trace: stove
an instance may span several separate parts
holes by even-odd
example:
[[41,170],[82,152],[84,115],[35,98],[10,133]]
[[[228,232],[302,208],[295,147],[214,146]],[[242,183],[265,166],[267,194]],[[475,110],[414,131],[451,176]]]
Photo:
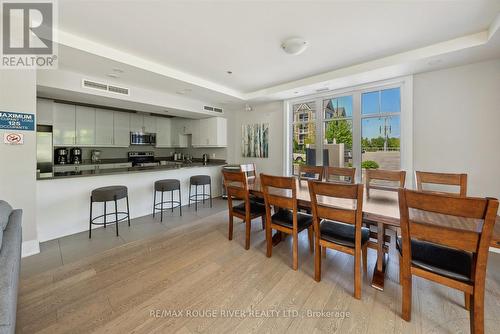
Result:
[[132,162],[133,167],[152,167],[160,165],[158,164],[160,163],[156,162],[155,163],[154,152],[129,152],[128,154],[128,158],[129,162]]

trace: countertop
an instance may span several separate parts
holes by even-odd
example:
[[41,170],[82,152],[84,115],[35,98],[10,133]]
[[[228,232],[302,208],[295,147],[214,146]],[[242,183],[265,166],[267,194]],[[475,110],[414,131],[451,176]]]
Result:
[[187,168],[212,167],[222,166],[226,165],[226,162],[220,160],[218,161],[211,161],[206,164],[199,162],[176,164],[161,165],[148,167],[133,167],[125,168],[103,169],[66,172],[41,173],[37,178],[37,180],[44,180],[68,178],[87,177],[91,176],[110,175],[123,174],[147,172],[151,172],[165,170],[173,170]]

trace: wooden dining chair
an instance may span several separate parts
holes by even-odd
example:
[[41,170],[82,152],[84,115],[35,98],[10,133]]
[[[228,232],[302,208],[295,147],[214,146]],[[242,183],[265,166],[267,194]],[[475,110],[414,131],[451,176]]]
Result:
[[[267,257],[271,257],[273,244],[272,241],[272,231],[273,229],[280,233],[292,234],[293,240],[292,247],[293,249],[293,270],[298,270],[298,234],[307,228],[309,241],[310,251],[314,251],[312,223],[312,216],[298,211],[296,181],[295,177],[285,177],[260,174],[260,179],[265,201],[266,217],[266,225]],[[273,215],[271,211],[271,207],[276,208]]]
[[328,182],[334,182],[347,183],[354,184],[355,182],[355,177],[356,169],[354,168],[332,167],[329,166],[325,167],[325,180]]
[[398,239],[400,253],[402,257],[402,318],[409,322],[411,318],[412,284],[412,276],[418,276],[464,292],[466,308],[470,310],[470,323],[471,333],[484,333],[484,300],[486,268],[491,238],[499,204],[497,199],[461,197],[399,189],[399,198],[402,237]]
[[[415,171],[415,178],[418,191],[430,191],[424,189],[424,185],[427,184],[455,186],[459,187],[459,190],[457,194],[459,197],[463,197],[467,196],[467,174],[441,173],[429,172]],[[445,193],[450,194],[449,192],[439,191],[431,191],[437,193]]]
[[[315,271],[314,278],[318,283],[321,279],[321,248],[329,248],[349,254],[354,256],[354,298],[361,299],[361,258],[363,258],[363,268],[366,275],[367,271],[367,248],[369,237],[369,229],[362,226],[363,184],[337,184],[333,183],[309,181],[309,188],[313,217],[313,223],[315,235]],[[352,200],[342,206],[339,200]],[[352,202],[356,202],[353,207]]]
[[[375,189],[381,191],[389,191],[393,192],[405,187],[406,173],[405,171],[382,170],[367,169],[365,173],[365,184],[367,197],[370,197],[370,189]],[[385,225],[382,229],[383,233],[379,236],[378,228],[376,232],[371,229],[371,226],[377,226],[379,222],[366,219],[362,221],[370,230],[370,239],[373,239],[368,243],[368,247],[387,253],[390,249],[386,244],[391,243],[391,237],[385,233]]]
[[[248,180],[245,172],[237,171],[239,172],[223,171],[224,183],[228,197],[227,198],[229,213],[229,224],[228,239],[232,241],[233,235],[233,216],[242,219],[246,225],[245,240],[245,249],[249,250],[250,244],[251,221],[256,218],[261,217],[262,221],[262,227],[265,228],[265,215],[266,213],[264,205],[250,200],[248,188]],[[233,206],[233,198],[243,200],[241,204]]]
[[299,180],[304,180],[302,179],[308,180],[312,179],[314,180],[321,181],[323,178],[324,169],[323,166],[322,166],[321,166],[299,165],[299,172],[298,174]]
[[256,178],[256,167],[254,163],[249,163],[247,164],[240,164],[240,169],[241,171],[246,173],[248,179]]

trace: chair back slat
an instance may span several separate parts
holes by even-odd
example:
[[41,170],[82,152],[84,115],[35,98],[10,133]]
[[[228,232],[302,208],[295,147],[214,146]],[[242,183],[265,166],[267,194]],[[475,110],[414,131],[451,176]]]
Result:
[[467,174],[440,173],[428,172],[416,171],[415,176],[417,188],[420,191],[424,191],[423,186],[425,184],[434,184],[441,185],[458,186],[459,190],[458,196],[463,197],[467,196]]
[[[356,225],[356,229],[361,229],[362,220],[363,186],[359,184],[342,184],[312,181],[308,182],[311,200],[311,204],[315,227],[316,231],[319,231],[319,224],[322,219],[326,219]],[[341,202],[338,200],[344,200],[348,199],[352,200],[350,207],[336,205]],[[355,201],[355,205],[351,204]]]
[[260,179],[265,201],[267,206],[276,206],[280,208],[284,208],[289,209],[296,211],[297,209],[296,185],[296,181],[294,177],[287,177],[266,175],[261,173],[260,175]]
[[423,240],[452,248],[463,250],[470,252],[477,252],[479,241],[479,234],[474,232],[451,228],[434,225],[420,223],[410,220],[409,223],[410,234],[412,238]]
[[233,197],[240,199],[246,200],[249,196],[248,187],[248,183],[247,178],[245,173],[240,171],[227,171],[223,170],[224,185],[229,199]]
[[[355,180],[355,176],[356,170],[355,168],[333,167],[327,166],[329,167],[325,167],[325,180],[328,182],[342,182],[354,184]],[[344,181],[340,179],[341,177],[348,178],[348,180]],[[332,177],[338,177],[338,179],[332,179]]]
[[404,187],[405,182],[406,172],[404,171],[381,170],[376,169],[367,169],[366,172],[367,183],[371,180],[379,180],[399,182],[399,187]]
[[[313,179],[319,181],[321,181],[323,178],[324,169],[323,166],[322,166],[321,166],[299,165],[299,180],[306,179]],[[308,175],[315,175],[313,176],[306,176]]]
[[247,164],[240,164],[240,170],[246,174],[248,178],[255,178],[256,176],[256,167],[254,163],[249,163]]

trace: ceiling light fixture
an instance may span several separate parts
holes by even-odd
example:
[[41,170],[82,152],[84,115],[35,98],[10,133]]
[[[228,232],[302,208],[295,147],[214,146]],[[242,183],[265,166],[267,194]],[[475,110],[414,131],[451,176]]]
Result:
[[298,37],[294,37],[285,40],[282,42],[281,47],[284,51],[285,52],[292,55],[298,55],[305,51],[306,50],[308,46],[308,42],[302,38]]
[[233,72],[229,70],[225,72],[230,75],[230,74],[234,73]]
[[247,112],[251,112],[253,109],[249,104],[245,104],[245,106],[244,110]]

